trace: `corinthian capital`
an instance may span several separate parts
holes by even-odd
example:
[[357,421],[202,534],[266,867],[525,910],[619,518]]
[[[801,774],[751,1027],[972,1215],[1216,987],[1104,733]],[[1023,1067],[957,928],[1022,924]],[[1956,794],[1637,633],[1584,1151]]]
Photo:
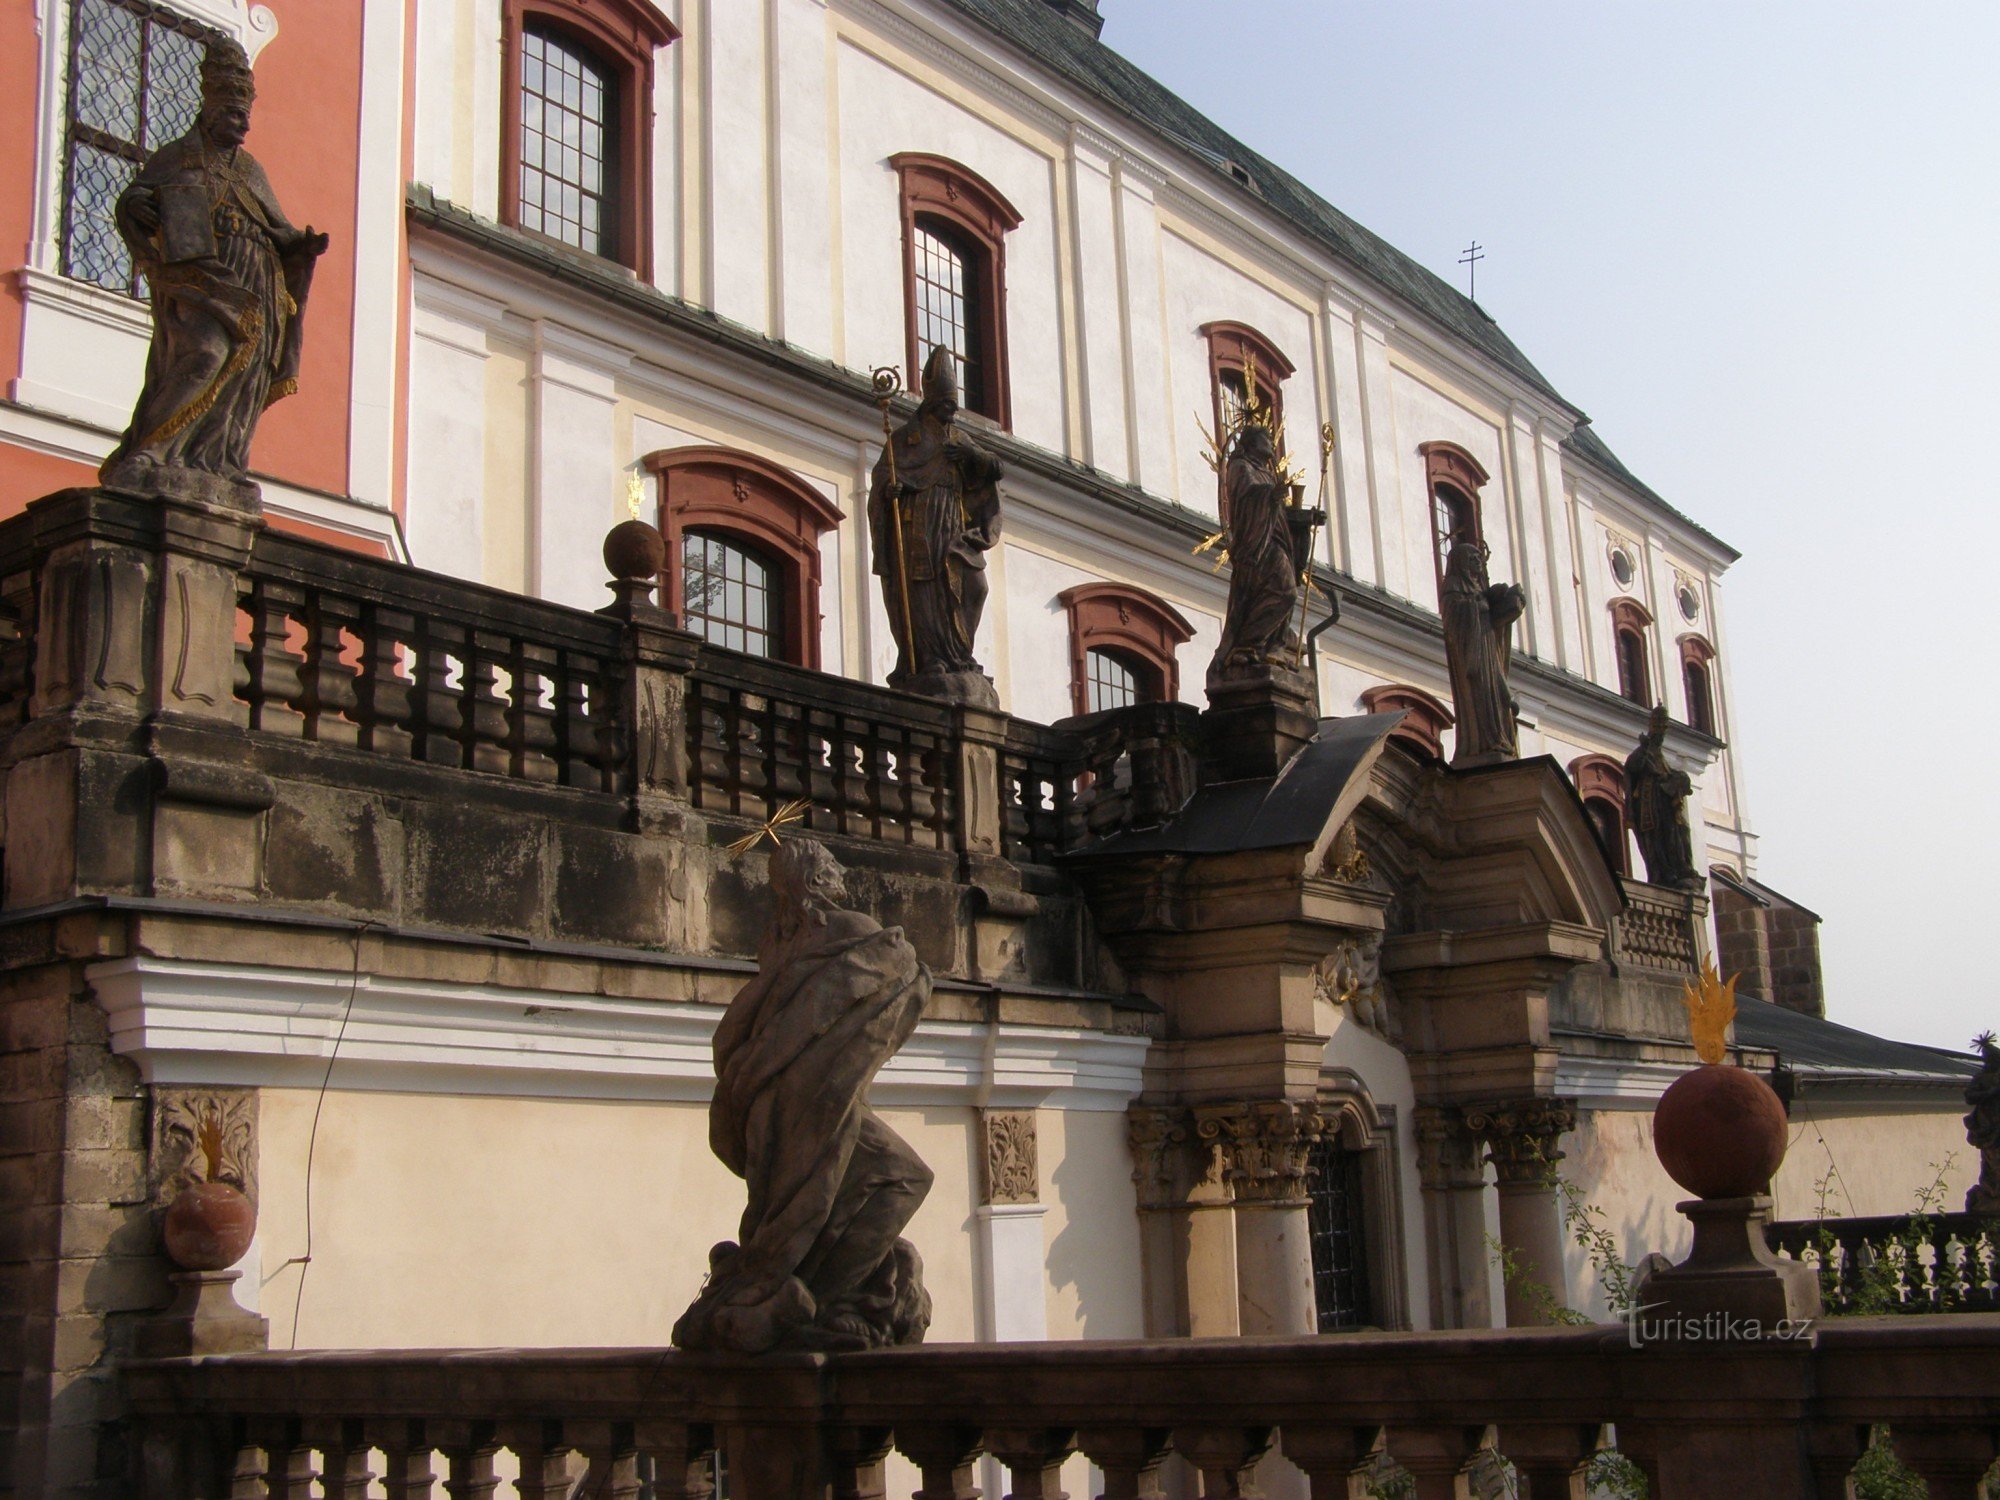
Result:
[[1561,1135],[1576,1128],[1575,1101],[1549,1098],[1528,1098],[1466,1107],[1461,1111],[1466,1130],[1484,1142],[1500,1186],[1518,1186],[1545,1183],[1552,1179],[1556,1164],[1564,1158],[1558,1144]]
[[1211,1152],[1214,1164],[1237,1202],[1273,1204],[1306,1203],[1311,1149],[1326,1133],[1328,1124],[1318,1104],[1312,1101],[1266,1100],[1197,1107],[1194,1112],[1198,1139]]

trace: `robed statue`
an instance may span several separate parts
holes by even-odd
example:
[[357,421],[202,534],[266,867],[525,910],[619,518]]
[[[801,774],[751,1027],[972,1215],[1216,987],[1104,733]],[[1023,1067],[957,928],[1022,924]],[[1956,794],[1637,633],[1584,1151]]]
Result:
[[1692,789],[1691,777],[1669,762],[1663,747],[1669,718],[1663,704],[1652,709],[1648,730],[1625,763],[1627,814],[1646,867],[1650,884],[1699,889],[1704,881],[1695,864],[1687,808]]
[[1969,1081],[1963,1096],[1971,1111],[1963,1119],[1969,1144],[1980,1153],[1980,1175],[1967,1194],[1966,1211],[2000,1216],[2000,1048],[1990,1030],[1974,1040],[1980,1056],[1980,1071]]
[[1490,582],[1487,562],[1490,549],[1467,527],[1453,531],[1441,588],[1440,608],[1456,725],[1453,766],[1483,765],[1518,757],[1517,709],[1509,681],[1513,627],[1525,610],[1525,596],[1519,584]]
[[877,1072],[911,1036],[933,983],[902,931],[841,906],[847,895],[842,869],[816,840],[783,842],[770,859],[775,914],[758,955],[758,971],[730,1003],[713,1041],[717,1082],[709,1119],[711,1148],[749,1190],[737,1240],[713,1248],[706,1285],[673,1329],[673,1343],[684,1349],[758,1353],[773,1349],[855,1349],[921,1342],[932,1314],[917,1252],[900,1234],[932,1186],[932,1171],[870,1110],[866,1091]]
[[301,349],[301,319],[317,257],[327,249],[328,236],[289,222],[262,167],[244,148],[255,90],[252,69],[240,44],[222,38],[210,43],[201,66],[202,103],[193,127],[148,158],[115,204],[116,223],[149,287],[154,328],[143,383],[130,426],[99,472],[105,485],[149,491],[170,483],[175,470],[242,481],[255,428],[265,407],[296,389]]
[[1298,670],[1300,596],[1313,528],[1323,519],[1321,511],[1301,506],[1279,470],[1272,430],[1262,422],[1246,421],[1231,444],[1224,475],[1227,516],[1225,531],[1230,573],[1226,611],[1218,646],[1208,672],[1210,683],[1266,674],[1273,668]]
[[890,434],[871,478],[869,517],[873,572],[881,578],[898,660],[887,685],[945,701],[998,708],[997,691],[973,655],[973,644],[987,595],[986,554],[998,541],[1000,463],[958,429],[959,394],[953,354],[938,346],[924,365],[921,405],[914,417]]

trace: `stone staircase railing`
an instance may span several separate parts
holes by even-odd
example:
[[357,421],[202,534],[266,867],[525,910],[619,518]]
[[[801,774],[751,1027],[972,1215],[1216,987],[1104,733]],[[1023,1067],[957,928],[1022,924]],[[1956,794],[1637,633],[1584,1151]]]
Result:
[[1770,1247],[1781,1256],[1810,1262],[1820,1269],[1822,1295],[1830,1311],[1893,1314],[2000,1312],[2000,1218],[1970,1212],[1892,1216],[1812,1219],[1773,1222],[1767,1229]]
[[1942,1499],[1968,1500],[1995,1457],[2000,1408],[2000,1317],[1837,1322],[1792,1338],[1637,1345],[1626,1327],[1296,1339],[934,1346],[852,1355],[798,1355],[743,1361],[646,1350],[344,1352],[241,1355],[127,1365],[123,1370],[149,1497],[365,1495],[374,1479],[403,1500],[502,1493],[542,1500],[573,1496],[699,1500],[712,1492],[719,1452],[731,1500],[886,1497],[889,1453],[903,1455],[915,1500],[975,1500],[974,1460],[983,1453],[1005,1468],[1014,1500],[1057,1500],[1062,1463],[1079,1452],[1101,1471],[1104,1500],[1157,1498],[1170,1454],[1199,1471],[1202,1496],[1233,1500],[1276,1486],[1324,1500],[1367,1494],[1388,1462],[1408,1472],[1419,1500],[1465,1495],[1467,1476],[1505,1457],[1533,1497],[1584,1495],[1586,1469],[1609,1441],[1646,1475],[1654,1500],[1774,1500],[1839,1495],[1875,1424],[1886,1423],[1899,1457]]

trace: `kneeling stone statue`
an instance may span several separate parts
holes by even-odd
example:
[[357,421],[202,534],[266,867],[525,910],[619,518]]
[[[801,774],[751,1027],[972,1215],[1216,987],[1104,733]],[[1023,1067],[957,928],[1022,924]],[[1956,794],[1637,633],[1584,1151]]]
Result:
[[784,843],[770,859],[777,913],[759,954],[758,971],[731,1002],[713,1041],[718,1084],[710,1113],[710,1141],[719,1159],[746,1182],[749,1195],[738,1238],[711,1250],[709,1280],[673,1329],[673,1343],[683,1349],[756,1353],[777,1349],[855,1349],[921,1342],[932,1315],[916,1249],[899,1235],[931,1188],[932,1172],[868,1107],[866,1090],[876,1073],[913,1033],[933,978],[901,932],[839,905],[847,897],[842,870],[822,844],[801,838]]

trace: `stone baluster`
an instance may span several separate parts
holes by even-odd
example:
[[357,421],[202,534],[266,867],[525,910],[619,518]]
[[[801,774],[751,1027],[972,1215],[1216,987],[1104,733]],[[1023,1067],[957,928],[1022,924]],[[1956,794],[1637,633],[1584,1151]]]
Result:
[[362,748],[384,755],[405,756],[411,754],[411,679],[404,674],[406,643],[415,639],[415,618],[407,612],[371,605],[363,609],[361,630],[362,646],[359,674],[355,685],[356,707]]
[[267,1493],[267,1465],[264,1450],[252,1441],[237,1444],[229,1474],[228,1500],[265,1500]]
[[499,1482],[496,1465],[499,1443],[491,1423],[472,1421],[443,1421],[432,1424],[430,1434],[435,1445],[445,1455],[447,1470],[444,1487],[449,1500],[485,1500],[496,1492]]
[[249,633],[244,690],[248,705],[248,724],[253,730],[297,736],[304,733],[305,716],[294,706],[303,695],[302,660],[291,651],[289,643],[295,616],[304,613],[304,592],[281,582],[259,581],[249,593]]
[[264,1452],[263,1474],[266,1494],[270,1500],[311,1500],[319,1475],[313,1465],[314,1451],[305,1441],[299,1422],[294,1418],[278,1417],[258,1421],[252,1424],[251,1438]]
[[1808,1460],[1812,1472],[1817,1500],[1850,1500],[1849,1476],[1869,1444],[1870,1430],[1867,1424],[1848,1421],[1818,1423],[1807,1438]]
[[635,1437],[642,1451],[653,1459],[654,1470],[652,1500],[707,1500],[714,1492],[714,1436],[708,1427],[676,1422],[648,1421],[640,1423]]
[[1061,1486],[1061,1465],[1076,1448],[1075,1433],[1062,1429],[1036,1428],[1003,1428],[987,1430],[984,1444],[987,1452],[1007,1470],[1010,1482],[1008,1500],[1068,1500]]
[[466,679],[453,686],[454,657],[468,673],[466,631],[447,622],[425,617],[421,622],[415,656],[415,681],[412,693],[414,757],[429,763],[454,766],[464,763],[461,697]]
[[359,608],[321,589],[314,593],[305,612],[306,658],[299,704],[307,718],[306,736],[322,744],[352,746],[358,743],[358,726],[349,716],[356,710],[355,671],[344,659],[347,633],[359,626]]
[[636,1500],[643,1488],[639,1473],[636,1435],[631,1424],[600,1421],[580,1421],[567,1424],[566,1431],[573,1444],[586,1458],[587,1470],[578,1493],[600,1500]]
[[572,1488],[568,1471],[571,1451],[560,1421],[549,1419],[540,1421],[502,1424],[495,1430],[498,1443],[514,1454],[517,1462],[516,1493],[520,1500],[568,1500]]
[[321,1481],[324,1500],[367,1500],[374,1477],[372,1470],[372,1445],[366,1440],[362,1424],[358,1420],[310,1419],[305,1423],[304,1436],[321,1454]]
[[[511,642],[503,636],[476,630],[468,633],[468,650],[463,662],[462,731],[465,744],[465,765],[476,770],[505,775],[510,768],[508,723],[512,704],[499,693],[498,678],[511,656]],[[519,693],[519,683],[510,684],[510,692]]]
[[1946,1426],[1910,1421],[1892,1423],[1889,1436],[1899,1459],[1924,1481],[1933,1500],[1984,1500],[1980,1484],[1996,1459],[1996,1436],[2000,1434],[2000,1421],[1989,1420],[1985,1425],[1965,1423]]
[[389,1500],[433,1500],[435,1476],[432,1467],[432,1448],[421,1422],[396,1420],[364,1424],[364,1432],[371,1444],[384,1453],[383,1490]]
[[1414,1478],[1416,1500],[1459,1500],[1462,1478],[1470,1473],[1481,1451],[1491,1445],[1491,1429],[1474,1426],[1452,1425],[1392,1426],[1384,1433],[1388,1453]]
[[982,1450],[979,1432],[973,1429],[944,1426],[909,1426],[896,1429],[895,1445],[920,1471],[921,1483],[911,1500],[979,1500],[980,1492],[973,1481],[973,1463]]
[[1260,1493],[1255,1483],[1254,1470],[1271,1447],[1271,1429],[1267,1426],[1203,1426],[1175,1429],[1172,1446],[1202,1474],[1202,1500],[1255,1500]]
[[893,1447],[893,1435],[889,1429],[878,1427],[859,1428],[842,1426],[832,1430],[826,1439],[830,1465],[830,1487],[832,1500],[887,1500],[886,1460]]
[[511,775],[531,781],[549,783],[559,780],[560,773],[554,754],[557,742],[555,720],[557,709],[552,693],[558,654],[555,648],[516,639],[508,668],[512,681],[508,739]]
[[1505,1291],[1506,1320],[1510,1328],[1548,1323],[1548,1310],[1528,1287],[1539,1284],[1555,1307],[1567,1306],[1562,1219],[1556,1186],[1556,1164],[1564,1157],[1558,1145],[1561,1135],[1576,1128],[1576,1112],[1573,1100],[1529,1098],[1464,1108],[1465,1128],[1484,1142],[1495,1171],[1499,1203],[1500,1239],[1514,1253],[1521,1275],[1510,1279]]
[[1525,1483],[1528,1500],[1588,1500],[1587,1470],[1601,1443],[1602,1428],[1593,1423],[1501,1423],[1497,1440],[1500,1451],[1513,1463]]
[[1365,1478],[1384,1439],[1380,1427],[1360,1425],[1290,1424],[1283,1426],[1281,1437],[1283,1455],[1307,1476],[1311,1500],[1348,1500],[1359,1491],[1365,1492]]
[[1163,1428],[1085,1428],[1077,1434],[1077,1446],[1102,1473],[1104,1489],[1097,1500],[1164,1500],[1159,1475],[1172,1446],[1171,1434]]

